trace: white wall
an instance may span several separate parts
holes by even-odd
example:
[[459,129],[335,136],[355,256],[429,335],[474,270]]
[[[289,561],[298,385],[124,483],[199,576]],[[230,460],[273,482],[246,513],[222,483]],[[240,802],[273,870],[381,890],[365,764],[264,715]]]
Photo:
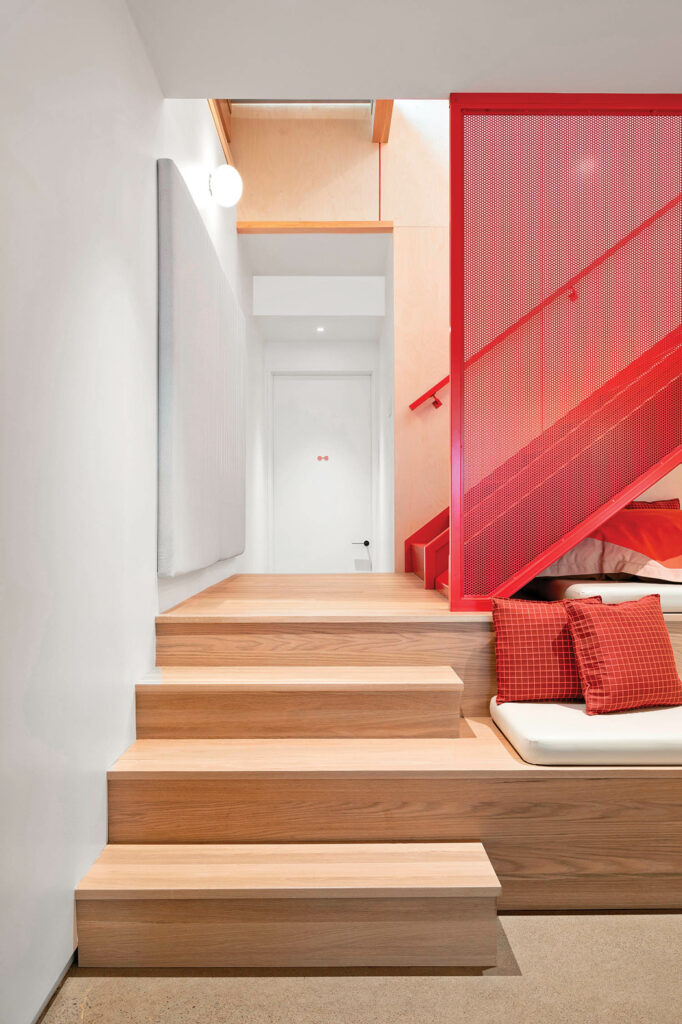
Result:
[[[156,610],[156,157],[172,156],[197,192],[220,155],[205,102],[162,101],[161,92],[123,0],[40,0],[3,6],[0,48],[0,347],[0,488],[1,639],[0,646],[0,921],[0,1018],[3,1024],[28,1024],[67,964],[73,948],[73,888],[106,841],[106,769],[133,738],[133,682],[153,664]],[[226,265],[239,275],[232,214],[207,208],[205,213]]]
[[682,465],[678,466],[640,496],[644,500],[658,500],[678,497],[682,502]]
[[382,427],[379,436],[379,471],[378,516],[382,526],[377,547],[377,565],[385,572],[395,572],[395,442],[394,419],[394,366],[395,360],[393,247],[391,246],[387,260],[385,280],[386,288],[386,311],[379,340],[379,416]]

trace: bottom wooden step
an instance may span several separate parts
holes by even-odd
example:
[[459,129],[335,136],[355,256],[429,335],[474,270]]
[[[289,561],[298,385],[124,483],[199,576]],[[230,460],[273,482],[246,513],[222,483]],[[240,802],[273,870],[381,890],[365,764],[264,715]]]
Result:
[[496,963],[496,900],[501,888],[481,843],[361,843],[357,844],[109,845],[76,889],[79,965],[94,967],[488,966]]

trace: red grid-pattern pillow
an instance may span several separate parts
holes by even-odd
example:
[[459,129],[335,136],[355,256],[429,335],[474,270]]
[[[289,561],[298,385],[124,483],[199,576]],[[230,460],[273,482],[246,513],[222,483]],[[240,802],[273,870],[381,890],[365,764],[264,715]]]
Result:
[[497,703],[583,699],[578,668],[575,658],[567,611],[568,606],[575,603],[601,606],[601,596],[571,601],[537,602],[520,600],[492,598],[497,670]]
[[659,595],[648,595],[638,600],[612,605],[590,605],[586,602],[573,601],[567,611],[588,715],[643,707],[682,705],[682,684],[678,675],[669,634],[662,614]]
[[653,509],[676,510],[680,510],[680,500],[676,498],[670,499],[650,501],[633,501],[625,506],[625,510],[640,510]]

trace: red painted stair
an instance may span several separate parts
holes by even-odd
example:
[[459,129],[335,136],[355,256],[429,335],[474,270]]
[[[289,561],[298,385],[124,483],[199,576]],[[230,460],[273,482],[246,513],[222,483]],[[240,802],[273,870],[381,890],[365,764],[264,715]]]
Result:
[[[434,546],[444,553],[447,538],[428,531],[413,534],[406,562],[450,598],[452,609],[489,609],[491,596],[509,596],[682,461],[682,101],[676,98],[599,96],[575,97],[523,95],[452,95],[451,99],[452,183],[451,328],[452,499],[450,536],[451,580],[439,563],[432,575]],[[411,405],[423,404],[446,379]]]
[[446,508],[405,540],[405,572],[415,572],[423,581],[426,589],[435,589],[437,577],[447,570],[449,557],[449,527],[450,521],[449,508]]
[[[652,467],[656,476],[680,462],[682,390],[682,327],[671,332],[574,409],[464,494],[464,560],[466,593],[480,595],[510,595],[579,540],[571,533],[578,523],[582,537],[646,488]],[[646,446],[636,443],[644,432],[647,436]],[[612,456],[627,450],[627,459]],[[594,472],[595,463],[602,468],[597,476]]]
[[451,322],[452,451],[451,608],[489,608],[491,596],[509,596],[682,461],[682,99],[628,96],[529,96],[488,94],[451,96],[452,185]]

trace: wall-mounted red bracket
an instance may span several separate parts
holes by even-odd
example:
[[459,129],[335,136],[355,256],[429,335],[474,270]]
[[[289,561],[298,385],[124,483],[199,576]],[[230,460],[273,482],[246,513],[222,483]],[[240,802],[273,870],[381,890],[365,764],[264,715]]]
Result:
[[449,383],[450,379],[449,374],[430,389],[409,405],[410,410],[414,410],[431,398],[434,408],[440,408],[443,403],[437,396],[437,392],[439,391]]

